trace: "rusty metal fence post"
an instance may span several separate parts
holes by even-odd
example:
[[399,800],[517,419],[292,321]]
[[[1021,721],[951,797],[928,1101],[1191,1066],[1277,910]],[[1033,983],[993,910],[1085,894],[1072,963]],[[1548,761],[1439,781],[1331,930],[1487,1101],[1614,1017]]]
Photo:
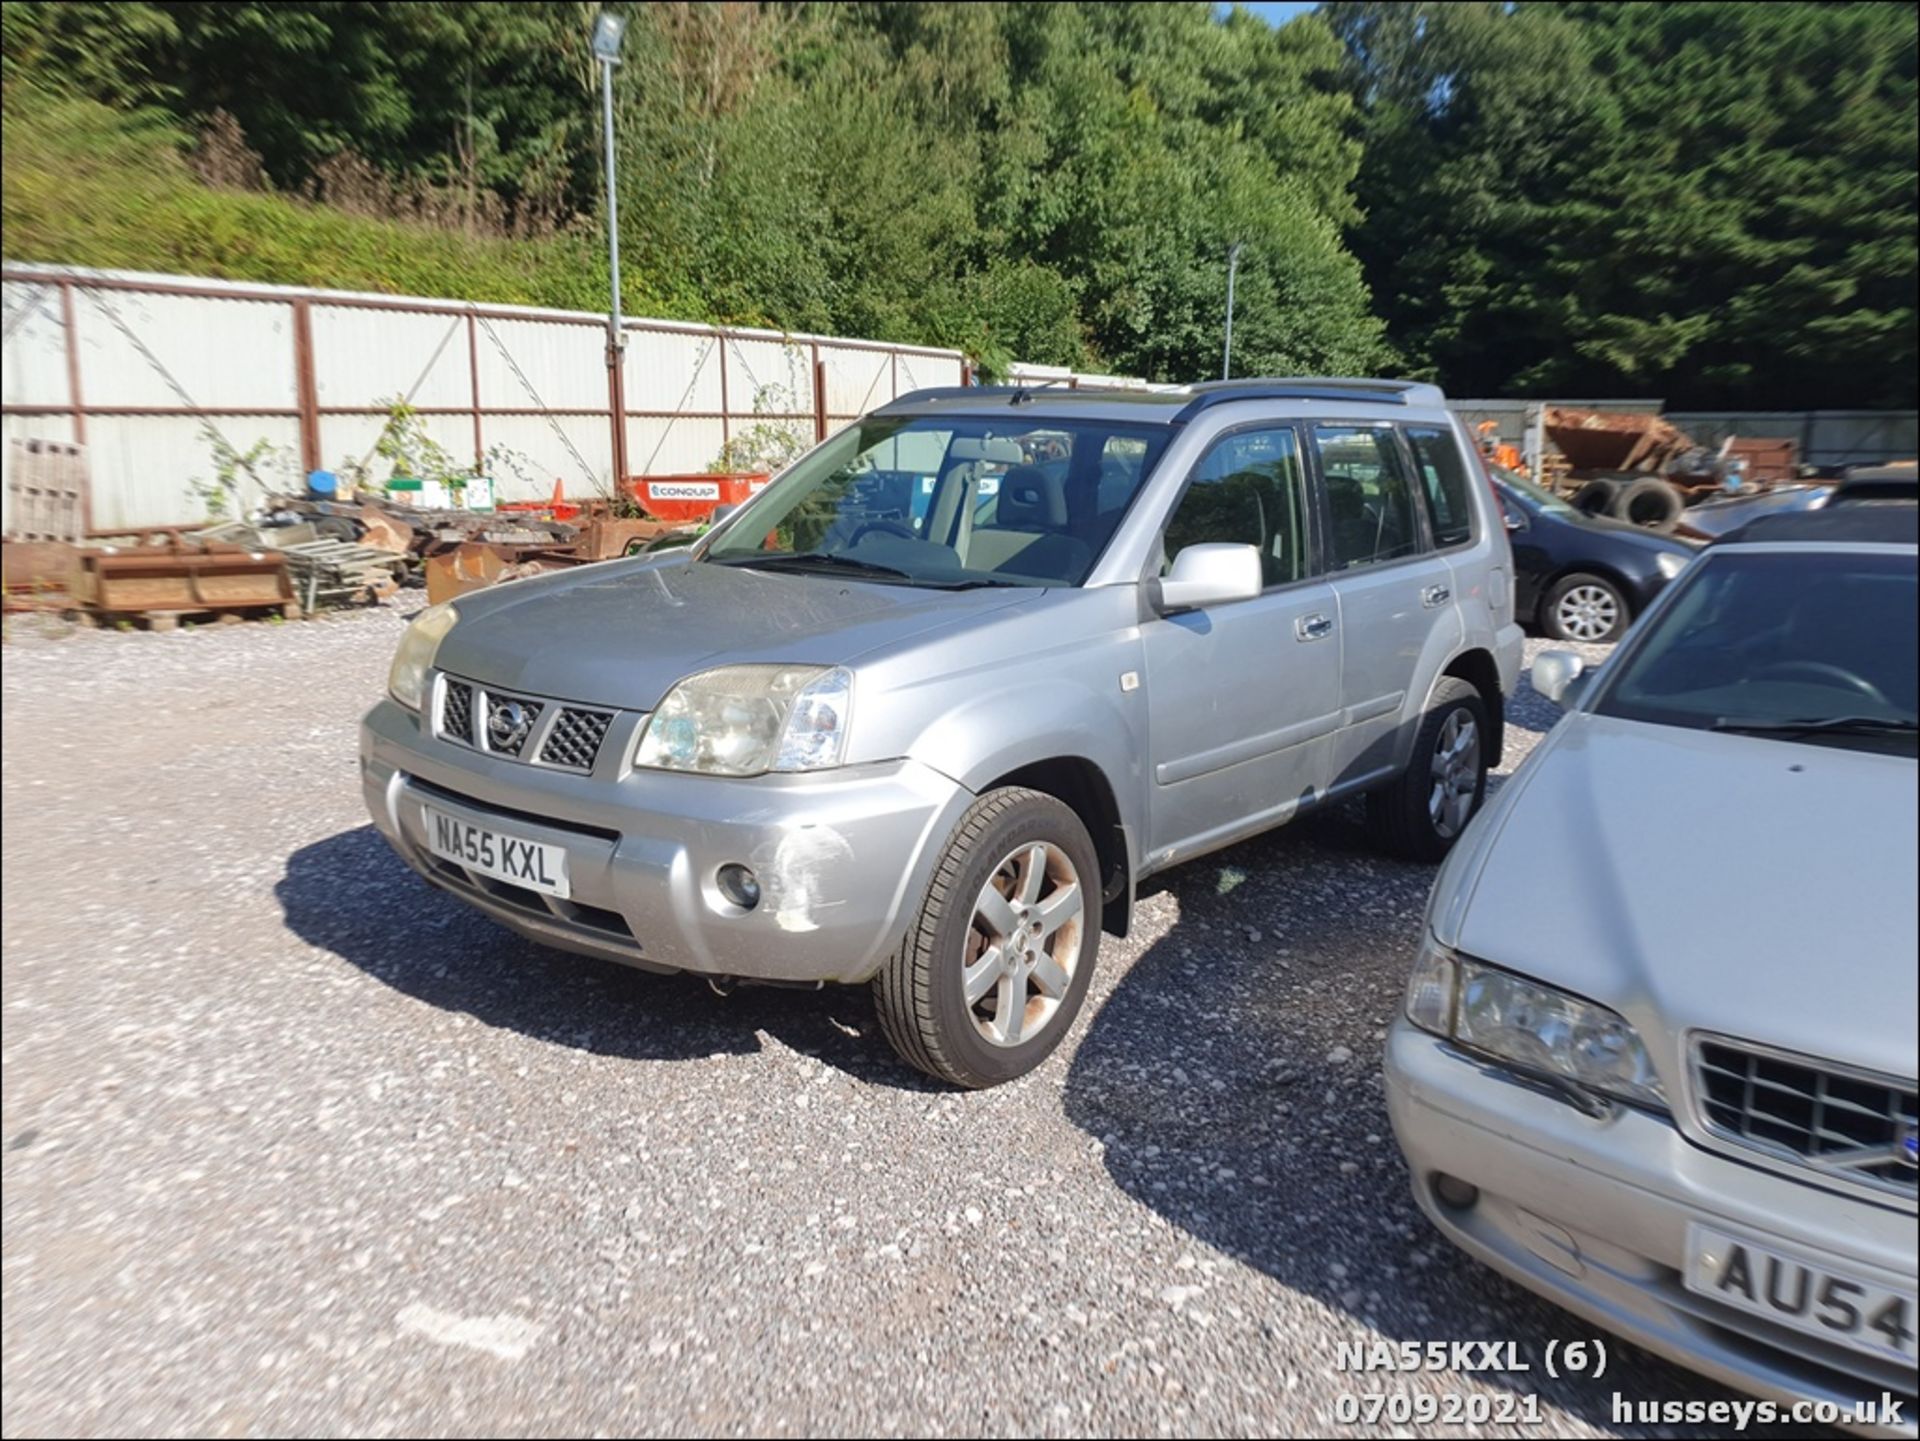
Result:
[[484,472],[485,449],[483,440],[482,413],[480,397],[477,338],[477,317],[470,308],[466,318],[467,322],[474,459],[475,474]]
[[[73,442],[83,448],[87,445],[86,410],[82,391],[81,368],[76,326],[72,281],[63,278],[59,283],[67,375],[69,391],[70,421]],[[92,530],[91,485],[81,486],[80,506],[83,533]]]
[[316,370],[314,359],[310,300],[298,297],[292,302],[297,416],[297,423],[303,467],[309,474],[322,468],[322,451]]

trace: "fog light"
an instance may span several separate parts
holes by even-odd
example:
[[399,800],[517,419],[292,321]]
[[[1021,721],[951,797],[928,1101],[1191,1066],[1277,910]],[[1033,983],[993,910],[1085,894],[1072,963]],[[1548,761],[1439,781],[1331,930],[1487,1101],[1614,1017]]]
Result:
[[1467,1210],[1476,1204],[1479,1196],[1477,1187],[1460,1179],[1444,1173],[1439,1173],[1434,1176],[1432,1184],[1435,1194],[1443,1205],[1456,1210]]
[[753,872],[746,867],[738,864],[726,864],[719,869],[716,876],[716,885],[722,896],[730,903],[744,910],[750,910],[757,906],[761,896],[759,884]]

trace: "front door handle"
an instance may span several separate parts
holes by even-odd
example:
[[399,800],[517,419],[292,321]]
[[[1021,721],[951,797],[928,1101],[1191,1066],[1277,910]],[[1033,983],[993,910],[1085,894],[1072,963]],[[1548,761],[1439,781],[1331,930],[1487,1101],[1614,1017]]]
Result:
[[1332,633],[1335,625],[1330,618],[1320,612],[1310,615],[1298,618],[1295,623],[1297,637],[1303,641],[1312,641],[1324,638]]
[[1426,588],[1422,593],[1423,605],[1428,608],[1435,608],[1446,604],[1451,598],[1450,588],[1444,585],[1434,585]]

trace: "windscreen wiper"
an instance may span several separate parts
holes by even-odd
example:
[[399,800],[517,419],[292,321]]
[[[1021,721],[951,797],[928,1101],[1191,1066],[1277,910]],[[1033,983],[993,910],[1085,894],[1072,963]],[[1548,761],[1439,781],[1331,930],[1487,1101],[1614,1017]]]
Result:
[[1756,734],[1816,734],[1905,735],[1920,732],[1920,725],[1913,720],[1868,716],[1844,716],[1790,720],[1769,720],[1722,716],[1710,725],[1710,730]]
[[755,552],[745,556],[720,558],[714,563],[750,568],[773,570],[835,570],[866,575],[907,580],[916,579],[908,572],[898,568],[849,556],[824,552],[772,553]]

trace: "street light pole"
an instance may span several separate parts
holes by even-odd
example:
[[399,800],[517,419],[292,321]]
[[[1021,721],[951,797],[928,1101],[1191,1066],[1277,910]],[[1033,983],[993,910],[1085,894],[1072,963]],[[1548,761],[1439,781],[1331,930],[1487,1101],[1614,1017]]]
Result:
[[1238,256],[1242,248],[1241,241],[1230,244],[1228,255],[1227,298],[1224,339],[1222,380],[1230,379],[1235,282]]
[[625,18],[604,11],[597,19],[593,34],[593,51],[601,66],[603,110],[603,141],[608,223],[610,306],[608,318],[607,353],[614,489],[616,497],[626,474],[626,445],[623,366],[624,335],[621,324],[622,315],[614,141],[613,76],[626,23]]

